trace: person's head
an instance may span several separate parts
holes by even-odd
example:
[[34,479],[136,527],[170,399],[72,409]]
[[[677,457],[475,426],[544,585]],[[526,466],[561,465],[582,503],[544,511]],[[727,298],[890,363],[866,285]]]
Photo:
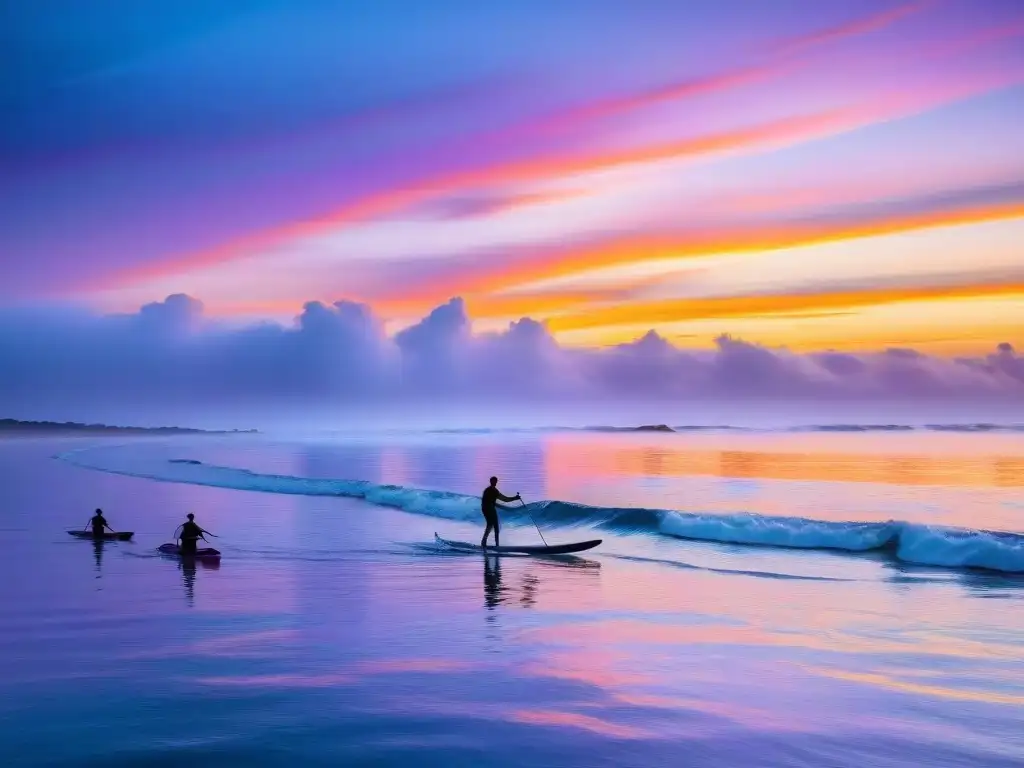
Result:
[[490,485],[492,486],[496,486],[498,479],[495,475],[490,478]]
[[95,511],[95,515],[98,516],[102,516],[102,514],[103,514],[101,509],[97,508]]
[[191,522],[194,518],[194,514],[192,513],[188,513],[187,515],[187,519]]

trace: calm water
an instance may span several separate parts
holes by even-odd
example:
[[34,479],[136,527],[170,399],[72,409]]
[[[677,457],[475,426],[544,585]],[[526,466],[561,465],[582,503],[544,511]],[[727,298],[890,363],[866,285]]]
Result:
[[[106,441],[0,440],[0,465],[8,588],[0,592],[0,749],[5,765],[364,765],[727,766],[1021,766],[1024,762],[1024,576],[1024,487],[1024,434],[624,434],[414,435],[290,441],[263,438]],[[478,541],[481,527],[473,498],[495,472],[507,494],[521,491],[550,543],[602,536],[603,546],[579,559],[490,558],[439,551],[433,536]],[[156,552],[190,510],[225,554],[219,568],[188,569]],[[98,544],[70,539],[63,530],[83,526],[95,506],[104,507],[114,527],[136,531],[134,542]],[[539,541],[527,515],[508,513],[502,543]]]

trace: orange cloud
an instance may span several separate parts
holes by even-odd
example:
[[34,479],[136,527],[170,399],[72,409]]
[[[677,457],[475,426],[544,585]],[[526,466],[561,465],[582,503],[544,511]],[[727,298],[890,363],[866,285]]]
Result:
[[199,269],[267,250],[279,243],[311,237],[352,223],[384,216],[431,199],[469,190],[523,183],[533,183],[591,172],[595,173],[633,164],[678,160],[716,154],[785,146],[907,116],[1021,81],[1022,73],[1001,71],[995,74],[953,82],[940,82],[930,89],[919,89],[912,93],[889,94],[868,105],[828,110],[695,137],[631,147],[605,148],[577,154],[543,156],[445,175],[368,196],[325,217],[303,221],[278,229],[253,235],[179,260],[144,266],[122,273],[116,280],[121,286],[166,274]]
[[[498,262],[494,267],[470,272],[464,280],[454,280],[448,274],[442,282],[422,281],[405,293],[381,303],[389,307],[421,308],[457,293],[467,298],[499,291],[508,287],[543,280],[569,276],[583,271],[644,261],[674,260],[720,253],[753,253],[947,226],[987,222],[1024,216],[1024,201],[982,208],[970,206],[954,210],[931,211],[899,216],[883,216],[861,222],[840,224],[813,222],[721,231],[690,232],[683,235],[626,238],[594,247],[542,252],[509,265]],[[509,301],[522,301],[525,308],[541,300],[535,296],[520,296]],[[500,299],[504,308],[510,308],[505,299]]]
[[267,249],[276,243],[310,237],[346,224],[380,217],[430,199],[470,189],[540,181],[569,175],[603,171],[623,165],[678,159],[728,151],[741,150],[770,143],[789,143],[825,134],[855,124],[863,112],[850,109],[838,109],[763,123],[755,126],[674,141],[627,148],[596,150],[586,154],[547,156],[458,173],[369,196],[324,218],[309,220],[268,232],[259,233],[177,261],[145,266],[120,274],[120,284],[135,282],[163,274],[198,269]]
[[752,317],[783,314],[798,311],[847,308],[933,299],[970,298],[986,296],[1024,295],[1024,283],[983,283],[974,285],[936,286],[813,294],[794,294],[728,297],[707,299],[681,299],[588,308],[586,312],[558,315],[547,322],[553,332],[581,330],[626,324],[657,325],[674,322],[734,317]]

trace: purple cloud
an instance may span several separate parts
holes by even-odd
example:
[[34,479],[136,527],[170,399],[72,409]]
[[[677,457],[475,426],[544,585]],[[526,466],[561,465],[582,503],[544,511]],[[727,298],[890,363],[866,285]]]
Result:
[[951,360],[900,348],[858,355],[835,352],[800,354],[722,336],[712,350],[683,350],[653,332],[634,342],[600,350],[561,347],[543,324],[526,317],[498,333],[474,334],[461,298],[441,305],[416,324],[389,338],[369,307],[351,302],[309,303],[290,328],[269,322],[236,329],[204,316],[200,301],[176,294],[128,315],[95,315],[65,310],[8,310],[0,313],[0,411],[16,414],[39,409],[157,404],[181,407],[292,402],[341,405],[420,401],[457,405],[468,402],[521,403],[661,400],[692,403],[699,400],[891,401],[1024,402],[1024,361],[1007,342],[985,357]]

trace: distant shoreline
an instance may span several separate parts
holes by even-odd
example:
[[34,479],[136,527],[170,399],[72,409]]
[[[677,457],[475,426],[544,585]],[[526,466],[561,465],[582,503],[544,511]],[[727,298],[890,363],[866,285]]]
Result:
[[76,422],[29,421],[13,419],[0,419],[0,437],[15,436],[91,436],[114,435],[214,435],[237,434],[258,434],[258,429],[241,430],[207,430],[174,426],[148,427],[123,426],[100,424],[88,424]]

